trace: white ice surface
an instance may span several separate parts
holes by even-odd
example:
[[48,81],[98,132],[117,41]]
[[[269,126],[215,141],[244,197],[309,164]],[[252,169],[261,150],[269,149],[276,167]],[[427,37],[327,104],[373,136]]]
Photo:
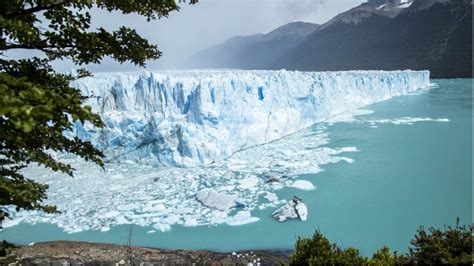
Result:
[[308,212],[307,206],[303,203],[301,202],[299,202],[294,206],[299,218],[300,218],[301,221],[305,221],[307,220]]
[[389,119],[377,119],[359,118],[357,117],[374,113],[370,110],[366,110],[360,109],[362,110],[355,110],[338,115],[327,120],[325,122],[329,124],[342,123],[370,124],[372,126],[376,126],[376,124],[383,124],[406,125],[413,125],[414,123],[425,122],[441,122],[443,123],[451,121],[447,118],[441,118],[419,117],[404,117]]
[[221,210],[226,211],[235,206],[236,206],[236,201],[238,197],[238,196],[234,195],[230,195],[213,191],[209,189],[203,189],[205,190],[198,191],[196,195],[197,200],[207,207],[215,208]]
[[272,216],[277,220],[280,222],[283,222],[289,219],[294,219],[298,218],[302,221],[306,221],[307,219],[308,212],[307,207],[304,203],[299,200],[292,199],[287,203],[273,212]]
[[447,122],[451,121],[447,118],[445,118],[435,119],[427,117],[401,117],[403,118],[391,119],[385,119],[367,120],[363,121],[372,125],[379,124],[385,124],[404,125],[413,125],[414,123],[423,122]]
[[[91,140],[100,148],[105,149],[108,157],[105,171],[92,164],[65,158],[76,170],[74,179],[36,166],[23,170],[28,177],[50,185],[47,203],[55,204],[62,212],[59,216],[37,212],[13,213],[13,220],[6,221],[5,228],[20,223],[47,223],[56,224],[67,232],[94,230],[106,231],[115,225],[131,224],[150,226],[155,230],[164,231],[170,230],[172,225],[197,226],[227,223],[234,224],[252,221],[251,212],[256,209],[276,208],[287,202],[279,199],[274,192],[295,181],[300,174],[319,173],[325,164],[354,161],[345,154],[359,151],[354,147],[328,148],[329,140],[325,123],[309,128],[316,122],[398,95],[406,94],[429,84],[429,73],[408,71],[382,72],[370,71],[310,73],[279,71],[199,71],[185,72],[126,74],[100,74],[93,78],[77,81],[74,85],[91,97],[89,102],[102,116],[107,126],[103,131],[76,124],[75,131],[80,137]],[[233,195],[236,207],[203,205],[196,197],[201,191],[205,203],[213,196],[205,190],[210,190],[219,195]],[[278,178],[281,182],[267,182],[268,177]],[[237,207],[240,213],[229,218]],[[259,99],[259,87],[263,92],[263,99]],[[174,166],[197,166],[182,169]]]
[[363,71],[329,72],[261,71],[215,71],[179,71],[131,73],[98,73],[94,77],[77,80],[72,85],[81,90],[84,95],[90,97],[87,103],[102,117],[106,125],[105,129],[99,130],[76,123],[74,130],[81,138],[92,140],[95,145],[105,150],[109,162],[135,162],[163,166],[198,166],[227,158],[239,150],[269,142],[294,133],[336,115],[396,96],[406,94],[429,86],[429,71]]
[[304,180],[296,180],[288,185],[288,187],[290,187],[303,190],[315,190],[316,188],[310,181]]
[[[6,222],[3,226],[8,227],[20,223],[48,223],[55,224],[70,233],[88,230],[108,230],[115,225],[132,224],[151,227],[157,231],[169,231],[172,225],[197,226],[227,223],[236,224],[238,219],[229,219],[235,209],[251,212],[256,209],[276,208],[287,202],[279,199],[275,192],[285,186],[287,182],[295,182],[300,174],[319,173],[326,164],[352,161],[347,155],[358,150],[353,147],[330,148],[326,146],[329,142],[329,136],[326,132],[326,125],[320,124],[279,140],[236,153],[229,159],[204,166],[189,168],[160,168],[144,165],[119,163],[107,163],[104,171],[99,167],[92,164],[73,160],[69,161],[76,170],[75,179],[37,166],[32,166],[24,171],[27,176],[36,180],[50,185],[47,203],[55,204],[63,212],[59,215],[52,215],[39,212],[20,212],[12,215],[14,219]],[[204,205],[196,199],[197,193],[210,190],[221,195],[232,195],[241,206],[223,210]],[[267,183],[268,176],[280,179],[280,183]],[[251,218],[239,220],[250,222]]]
[[227,218],[226,223],[227,224],[231,226],[235,226],[242,225],[259,221],[260,219],[256,217],[252,217],[250,212],[248,211],[239,211],[238,213],[231,217]]
[[266,199],[270,202],[274,202],[278,200],[278,196],[275,193],[269,192],[268,191],[264,197]]

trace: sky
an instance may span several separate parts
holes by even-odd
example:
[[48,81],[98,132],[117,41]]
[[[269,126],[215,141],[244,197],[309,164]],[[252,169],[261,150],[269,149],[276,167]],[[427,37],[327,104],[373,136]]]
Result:
[[[147,22],[144,18],[137,15],[125,15],[98,10],[92,12],[93,27],[101,26],[109,30],[114,30],[123,25],[136,29],[139,34],[148,39],[150,43],[157,44],[163,55],[159,60],[147,63],[147,69],[151,70],[158,69],[171,69],[190,56],[203,49],[220,43],[235,35],[249,35],[259,33],[266,33],[289,22],[300,21],[322,24],[336,15],[360,4],[365,0],[201,0],[195,5],[182,4],[182,9],[178,12],[171,13],[169,17],[154,21]],[[119,64],[109,60],[105,60],[99,65],[93,65],[86,67],[93,72],[126,71],[140,70],[139,68],[129,64]],[[53,65],[57,71],[67,71],[75,67],[68,61],[57,61]],[[11,56],[19,56],[26,55],[24,51],[18,51]]]

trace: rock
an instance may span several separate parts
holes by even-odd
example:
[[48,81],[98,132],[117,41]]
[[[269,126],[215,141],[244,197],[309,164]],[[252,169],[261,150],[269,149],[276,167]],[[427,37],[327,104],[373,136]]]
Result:
[[[207,251],[186,251],[155,249],[143,247],[135,247],[105,244],[93,243],[74,241],[55,241],[51,242],[38,243],[33,246],[22,246],[15,250],[15,254],[11,257],[5,258],[0,257],[0,265],[7,265],[10,263],[15,263],[15,265],[56,265],[61,266],[66,264],[66,262],[70,265],[115,265],[119,266],[132,265],[150,266],[157,265],[246,265],[255,259],[263,265],[288,265],[288,257],[293,251],[259,251],[251,252],[247,251],[227,253],[219,253]],[[80,251],[80,255],[75,255],[75,251]],[[129,255],[133,253],[133,257],[125,258]],[[251,258],[250,254],[254,254],[256,256]]]
[[54,266],[66,266],[70,265],[67,260],[63,259],[59,259],[61,260],[57,260],[51,261],[51,264],[49,265]]
[[198,191],[196,195],[197,200],[207,207],[215,208],[217,209],[226,211],[233,207],[237,206],[236,201],[238,197],[239,196],[221,193],[208,189],[203,189],[205,190]]
[[307,219],[307,215],[308,213],[306,205],[303,203],[301,199],[295,196],[294,195],[293,199],[286,204],[281,207],[273,212],[272,216],[276,219],[281,222],[285,221],[288,219],[293,219],[298,218],[302,221],[306,221]]

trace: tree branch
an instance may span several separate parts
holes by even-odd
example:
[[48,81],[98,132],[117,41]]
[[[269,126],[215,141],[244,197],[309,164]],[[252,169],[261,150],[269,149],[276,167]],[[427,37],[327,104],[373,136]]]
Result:
[[48,51],[50,51],[46,49],[53,48],[58,48],[56,49],[63,48],[71,48],[76,47],[72,44],[68,45],[66,45],[59,47],[55,45],[35,45],[17,44],[7,44],[4,50],[15,49],[24,49],[35,50]]
[[56,1],[58,2],[47,5],[40,5],[33,7],[16,11],[8,12],[0,12],[1,15],[5,17],[10,18],[20,16],[22,16],[38,12],[44,10],[50,9],[64,5],[67,1]]

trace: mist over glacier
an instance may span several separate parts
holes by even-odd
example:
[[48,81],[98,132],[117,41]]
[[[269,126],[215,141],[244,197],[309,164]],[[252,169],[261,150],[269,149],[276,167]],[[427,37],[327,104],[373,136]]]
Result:
[[81,138],[91,140],[96,146],[105,151],[109,162],[131,162],[159,166],[195,166],[207,164],[227,158],[237,151],[279,139],[339,114],[429,86],[429,71],[388,71],[310,72],[284,71],[201,70],[203,71],[177,71],[130,73],[101,73],[89,78],[74,81],[73,86],[81,90],[89,99],[87,103],[92,106],[94,111],[100,114],[107,127],[100,130],[76,122],[74,130]]

